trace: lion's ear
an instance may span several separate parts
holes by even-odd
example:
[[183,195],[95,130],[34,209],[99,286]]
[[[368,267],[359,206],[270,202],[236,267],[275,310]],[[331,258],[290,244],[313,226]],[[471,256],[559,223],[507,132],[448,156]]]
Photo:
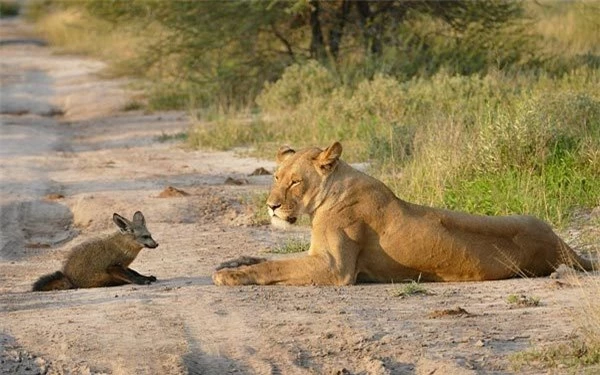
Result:
[[317,162],[322,171],[332,171],[337,164],[342,152],[342,145],[336,141],[330,146],[319,154],[317,158]]
[[276,160],[277,164],[280,164],[289,157],[294,154],[295,154],[295,150],[286,145],[279,148],[278,152],[276,156]]

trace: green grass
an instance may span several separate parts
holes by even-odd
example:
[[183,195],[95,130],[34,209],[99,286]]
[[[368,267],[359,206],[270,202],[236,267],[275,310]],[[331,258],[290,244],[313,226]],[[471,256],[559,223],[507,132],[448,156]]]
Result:
[[585,340],[579,339],[572,339],[570,342],[561,344],[548,346],[540,348],[534,348],[524,352],[513,354],[510,359],[512,367],[517,371],[528,368],[555,369],[560,366],[570,369],[572,373],[583,374],[597,374],[600,369],[600,346]]
[[[600,283],[595,276],[580,276],[571,281],[579,284],[579,288],[574,290],[577,294],[578,307],[571,314],[576,328],[571,338],[566,342],[538,347],[534,347],[525,351],[511,355],[510,360],[513,367],[516,371],[535,369],[546,369],[551,370],[561,366],[567,369],[566,373],[581,374],[597,374],[600,369],[600,303],[598,297],[600,290]],[[522,296],[508,297],[518,303],[529,298]]]
[[244,195],[240,197],[240,202],[245,206],[251,217],[251,224],[257,226],[266,225],[270,224],[270,218],[267,211],[266,203],[268,192],[256,192]]
[[299,238],[291,238],[281,245],[275,247],[270,250],[270,252],[278,254],[284,254],[297,253],[301,252],[308,251],[310,247],[310,242]]
[[539,297],[534,297],[522,295],[510,294],[506,300],[508,304],[520,307],[535,307],[540,305],[541,301]]
[[[192,146],[221,150],[228,150],[237,147],[257,146],[262,145],[261,149],[269,152],[269,157],[275,156],[276,151],[279,146],[275,147],[275,133],[268,130],[260,120],[244,118],[226,118],[219,118],[214,121],[208,123],[202,122],[202,125],[196,126],[190,136],[190,142]],[[265,147],[269,143],[273,148]]]
[[9,17],[15,16],[19,14],[20,8],[20,4],[16,1],[4,0],[0,0],[0,18]]
[[569,219],[575,208],[582,207],[593,207],[598,204],[600,179],[590,171],[586,171],[586,166],[576,166],[574,161],[563,160],[558,163],[553,163],[546,166],[541,171],[515,168],[508,168],[503,171],[492,173],[478,174],[465,179],[456,179],[447,183],[443,196],[443,205],[446,207],[491,215],[518,213],[529,213],[551,221],[557,225],[562,225]]
[[398,297],[406,297],[418,295],[428,295],[430,294],[423,284],[418,281],[413,280],[396,288],[392,293],[393,296]]
[[[73,53],[98,57],[109,62],[109,71],[116,72],[136,55],[142,45],[142,38],[129,32],[127,27],[114,25],[96,18],[77,8],[56,8],[53,12],[43,7],[45,3],[40,1],[30,3],[27,12],[36,21],[35,25],[38,31],[53,45],[58,52],[65,53]],[[130,69],[126,72],[133,74],[134,70]]]
[[168,142],[172,141],[181,142],[187,141],[189,136],[187,132],[179,132],[171,134],[168,134],[164,132],[162,132],[160,136],[156,137],[157,142]]

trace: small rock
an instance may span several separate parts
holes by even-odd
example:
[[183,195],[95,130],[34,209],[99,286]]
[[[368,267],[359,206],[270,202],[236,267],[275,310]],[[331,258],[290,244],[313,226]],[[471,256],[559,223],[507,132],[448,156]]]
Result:
[[63,195],[59,193],[51,193],[46,195],[45,195],[44,199],[50,201],[59,200],[64,198],[64,195]]
[[560,264],[555,271],[550,274],[549,278],[554,279],[563,279],[569,276],[570,276],[574,275],[574,270],[564,264]]
[[468,312],[463,308],[461,307],[457,307],[453,309],[436,310],[432,312],[428,315],[430,318],[439,318],[451,316],[470,316],[474,315]]
[[158,198],[162,198],[177,197],[189,196],[189,193],[171,186],[169,186],[163,190],[158,196]]
[[229,177],[225,180],[224,184],[229,185],[246,185],[249,183],[248,180],[241,178],[243,179],[237,179],[235,178]]
[[271,173],[269,171],[262,167],[260,167],[256,169],[251,173],[250,172],[249,176],[258,176],[267,175],[271,175]]

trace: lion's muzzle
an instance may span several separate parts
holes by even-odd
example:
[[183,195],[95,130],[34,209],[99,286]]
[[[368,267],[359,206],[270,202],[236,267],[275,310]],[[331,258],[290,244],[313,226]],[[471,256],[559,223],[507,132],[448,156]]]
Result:
[[289,224],[293,224],[297,221],[297,217],[293,216],[282,215],[277,213],[270,207],[269,206],[268,212],[271,219],[275,218],[276,219],[282,220],[288,222]]

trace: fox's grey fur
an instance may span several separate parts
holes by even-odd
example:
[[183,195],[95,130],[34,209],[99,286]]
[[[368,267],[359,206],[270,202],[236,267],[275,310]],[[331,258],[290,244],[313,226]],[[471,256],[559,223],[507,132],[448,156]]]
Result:
[[143,285],[156,281],[155,276],[145,276],[138,273],[128,267],[136,257],[142,248],[156,248],[158,245],[152,237],[146,226],[145,218],[141,212],[137,210],[131,222],[114,212],[113,220],[118,227],[119,231],[107,237],[85,242],[73,248],[64,265],[63,270],[43,276],[33,284],[33,291],[43,291],[64,289],[115,286],[130,283]]

